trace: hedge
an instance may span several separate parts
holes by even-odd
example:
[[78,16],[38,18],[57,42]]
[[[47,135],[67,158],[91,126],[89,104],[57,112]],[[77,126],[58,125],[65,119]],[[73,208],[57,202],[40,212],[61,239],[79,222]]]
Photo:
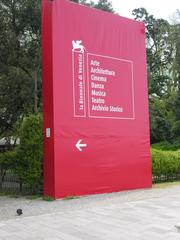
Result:
[[180,175],[180,150],[176,151],[165,151],[154,149],[152,147],[151,151],[152,167],[152,171],[153,177],[163,178],[163,177],[167,180],[174,179],[176,175],[177,176]]

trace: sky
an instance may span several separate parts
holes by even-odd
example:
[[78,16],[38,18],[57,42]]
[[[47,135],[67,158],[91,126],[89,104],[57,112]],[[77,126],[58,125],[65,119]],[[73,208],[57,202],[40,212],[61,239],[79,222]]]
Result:
[[118,14],[125,17],[132,18],[132,17],[131,13],[133,9],[143,7],[148,11],[148,13],[152,14],[157,18],[163,18],[168,20],[172,20],[171,19],[173,15],[176,11],[178,8],[180,11],[180,0],[110,0],[112,3],[113,7]]

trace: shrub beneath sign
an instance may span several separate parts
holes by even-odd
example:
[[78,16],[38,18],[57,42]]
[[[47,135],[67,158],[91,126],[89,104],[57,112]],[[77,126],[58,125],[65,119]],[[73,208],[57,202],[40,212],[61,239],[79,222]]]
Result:
[[20,145],[16,148],[17,154],[16,165],[15,169],[18,176],[21,182],[27,184],[35,191],[36,191],[38,187],[42,182],[42,144],[43,140],[42,129],[42,119],[41,115],[37,114],[38,115],[30,115],[24,119],[20,129]]

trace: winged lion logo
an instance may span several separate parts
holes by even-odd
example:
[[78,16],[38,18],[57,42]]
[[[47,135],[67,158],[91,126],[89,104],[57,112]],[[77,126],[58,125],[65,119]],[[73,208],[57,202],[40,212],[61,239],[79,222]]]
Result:
[[85,49],[83,45],[82,46],[82,41],[80,40],[73,41],[75,40],[72,41],[73,51],[76,50],[78,50],[82,53],[84,53],[84,49]]

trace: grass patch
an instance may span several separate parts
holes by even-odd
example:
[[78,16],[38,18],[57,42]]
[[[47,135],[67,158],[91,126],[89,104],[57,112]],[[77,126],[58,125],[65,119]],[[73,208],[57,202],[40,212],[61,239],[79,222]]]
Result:
[[28,198],[26,199],[33,200],[42,199],[42,195],[38,194],[37,195],[33,195],[25,197]]
[[173,182],[169,182],[163,183],[153,184],[153,188],[156,189],[163,189],[176,186],[180,186],[180,181],[177,181]]
[[0,192],[0,196],[5,196],[11,198],[18,198],[22,196],[15,193],[14,194],[12,193],[4,192]]
[[51,202],[55,200],[55,199],[49,196],[44,196],[41,198],[45,201]]
[[0,192],[0,196],[7,196],[7,194],[3,192]]
[[46,201],[54,201],[54,198],[47,196],[42,196],[42,194],[30,195],[26,195],[14,193],[15,194],[4,192],[0,192],[0,198],[1,196],[3,197],[5,196],[9,198],[24,198],[30,200],[36,200],[38,199]]
[[79,196],[65,196],[67,197],[63,198],[63,200],[68,200],[79,199],[81,197]]

